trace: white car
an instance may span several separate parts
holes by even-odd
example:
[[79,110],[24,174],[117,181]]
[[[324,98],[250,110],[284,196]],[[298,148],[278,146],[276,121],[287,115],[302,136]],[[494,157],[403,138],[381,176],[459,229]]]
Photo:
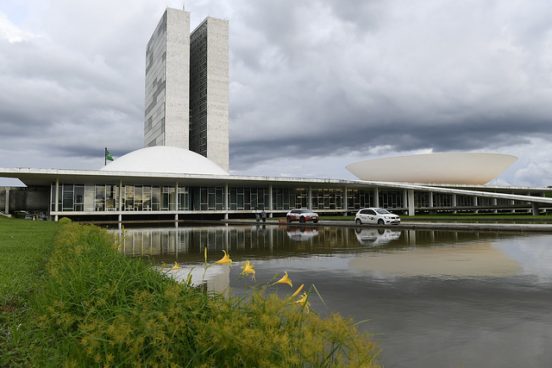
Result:
[[293,209],[288,212],[286,216],[287,222],[289,223],[293,221],[297,221],[301,223],[305,223],[306,222],[311,221],[316,224],[319,220],[319,215],[316,213],[308,209]]
[[400,217],[384,209],[380,208],[366,208],[358,211],[355,217],[355,222],[357,225],[366,224],[376,224],[381,225],[396,224],[400,224]]

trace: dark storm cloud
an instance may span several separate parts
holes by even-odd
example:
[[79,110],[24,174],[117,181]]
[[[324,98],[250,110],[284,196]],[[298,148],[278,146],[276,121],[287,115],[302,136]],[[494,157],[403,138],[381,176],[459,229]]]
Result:
[[[232,169],[240,171],[275,159],[321,157],[351,157],[349,153],[383,152],[387,154],[421,151],[503,150],[516,146],[516,154],[531,156],[535,137],[546,143],[552,139],[552,8],[547,0],[522,1],[386,0],[258,0],[200,0],[186,3],[192,14],[192,29],[207,15],[230,19],[231,82],[230,115]],[[22,147],[31,147],[56,163],[57,157],[79,157],[95,160],[106,145],[118,156],[143,145],[144,47],[166,4],[181,8],[181,1],[98,1],[89,3],[54,0],[48,3],[32,0],[22,12],[26,17],[8,16],[16,25],[0,15],[0,153],[18,150],[17,163],[34,166],[36,156],[27,156]],[[6,0],[15,7],[21,7],[20,2]],[[2,161],[0,166],[13,166],[11,161]],[[526,170],[523,177],[534,175]],[[96,161],[85,161],[96,167]],[[547,161],[534,167],[551,164]],[[81,167],[79,160],[72,166]]]
[[395,152],[429,149],[437,151],[489,149],[527,143],[531,137],[549,137],[552,130],[550,71],[552,28],[552,10],[542,1],[534,3],[532,8],[515,2],[485,3],[470,1],[461,4],[441,1],[405,2],[310,0],[299,4],[289,1],[247,3],[247,11],[240,7],[245,2],[238,2],[232,25],[233,59],[232,158],[235,169],[245,168],[254,163],[287,155],[291,157],[328,156],[348,151],[360,151],[379,146],[388,146]]

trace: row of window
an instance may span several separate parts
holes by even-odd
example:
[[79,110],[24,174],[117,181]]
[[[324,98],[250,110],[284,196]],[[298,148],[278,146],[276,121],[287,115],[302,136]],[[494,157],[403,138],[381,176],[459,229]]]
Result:
[[[120,194],[118,185],[100,185],[60,184],[58,195],[58,210],[76,212],[131,211],[205,211],[226,209],[224,187],[151,186],[147,185],[124,185]],[[268,187],[228,187],[228,210],[256,210],[269,209],[286,211],[292,208],[311,208],[315,210],[335,210],[344,209],[345,194],[342,189],[312,188],[309,204],[309,188],[298,188],[276,187],[272,188],[272,203]],[[347,209],[351,211],[362,208],[376,206],[374,190],[347,189]],[[380,191],[378,195],[379,207],[391,209],[406,208],[404,191],[394,190]],[[461,207],[505,205],[509,200],[497,200],[490,198],[456,195],[456,206]],[[451,207],[453,203],[453,194],[433,193],[433,207]],[[415,207],[430,207],[430,192],[414,192]],[[51,210],[55,212],[55,184],[51,185]]]

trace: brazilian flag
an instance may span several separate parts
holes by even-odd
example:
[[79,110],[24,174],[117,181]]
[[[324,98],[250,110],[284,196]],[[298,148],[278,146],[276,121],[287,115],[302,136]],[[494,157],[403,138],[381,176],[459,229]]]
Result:
[[107,164],[107,161],[114,161],[112,154],[108,151],[107,147],[105,147],[104,154],[104,165]]

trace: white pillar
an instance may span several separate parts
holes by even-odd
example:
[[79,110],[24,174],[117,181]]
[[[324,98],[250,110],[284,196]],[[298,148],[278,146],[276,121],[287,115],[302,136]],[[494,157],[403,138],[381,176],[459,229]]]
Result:
[[532,205],[532,215],[535,216],[539,215],[539,208],[537,203],[533,202]]
[[[119,190],[118,207],[118,211],[120,211],[120,213],[123,209],[122,210],[123,191],[122,180],[120,180],[119,185]],[[120,217],[119,222],[120,222],[122,217]]]
[[[178,211],[179,209],[179,190],[178,182],[176,182],[175,185],[175,211]],[[178,216],[176,216],[175,221],[178,221]]]
[[496,213],[498,213],[498,209],[497,208],[498,206],[498,202],[497,198],[493,198],[493,199],[492,203],[494,207],[495,207],[493,212]]
[[226,221],[229,217],[229,212],[228,214],[229,208],[229,191],[228,184],[225,184],[224,191],[224,203],[225,213],[224,218]]
[[55,214],[54,219],[57,223],[59,217],[58,216],[59,198],[59,178],[56,178],[55,193]]
[[[474,197],[473,198],[473,205],[474,207],[478,207],[478,197],[476,196]],[[476,213],[479,213],[479,210],[477,209],[476,208],[474,212]]]
[[457,196],[456,194],[452,194],[452,202],[453,212],[455,215],[458,211],[457,210]]
[[344,193],[344,197],[343,195],[344,200],[344,204],[343,207],[345,211],[344,214],[344,216],[347,216],[348,210],[348,189],[346,187],[343,189]]
[[269,210],[271,211],[268,215],[269,218],[273,218],[273,186],[271,185],[269,185]]
[[409,189],[408,192],[408,215],[410,216],[414,216],[415,214],[414,192],[414,190],[410,189]]
[[408,192],[407,190],[403,190],[403,207],[406,211],[408,208]]
[[429,207],[432,208],[434,207],[433,198],[434,200],[433,196],[433,192],[429,192]]
[[311,209],[312,209],[312,187],[309,187],[308,190],[308,208]]
[[379,207],[379,188],[377,187],[375,188],[374,189],[374,207]]
[[122,215],[123,214],[119,213],[118,218],[118,228],[120,232],[122,229]]
[[5,214],[8,214],[9,212],[10,190],[7,186],[5,189]]

